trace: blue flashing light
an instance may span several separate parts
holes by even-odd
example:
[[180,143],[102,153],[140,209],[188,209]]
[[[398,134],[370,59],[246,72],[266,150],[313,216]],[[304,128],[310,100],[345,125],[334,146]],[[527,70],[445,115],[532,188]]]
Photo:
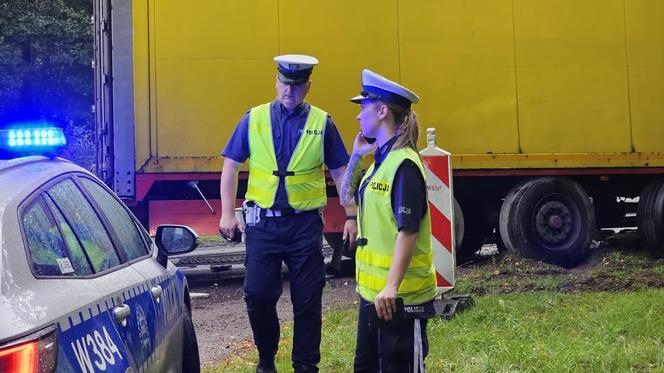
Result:
[[[49,126],[48,127],[42,126],[20,126],[22,127],[5,130],[0,130],[0,151],[4,150],[37,152],[42,151],[47,152],[66,145],[66,139],[63,132],[60,128]],[[38,123],[43,125],[44,123]]]

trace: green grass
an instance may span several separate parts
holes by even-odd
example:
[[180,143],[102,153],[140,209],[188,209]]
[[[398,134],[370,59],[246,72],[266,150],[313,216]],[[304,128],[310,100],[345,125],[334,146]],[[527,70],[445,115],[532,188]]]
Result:
[[[426,361],[430,372],[664,372],[664,261],[654,259],[641,251],[615,250],[598,250],[593,261],[585,267],[568,270],[534,261],[503,255],[484,263],[458,269],[455,293],[471,293],[475,300],[475,306],[449,321],[433,320],[429,325],[430,354]],[[351,372],[356,336],[356,309],[342,309],[324,313],[321,372]],[[255,372],[256,350],[249,340],[232,356],[205,372]],[[278,371],[289,372],[292,341],[292,323],[283,327],[277,362]]]
[[216,235],[210,235],[198,236],[198,242],[202,245],[204,246],[208,244],[221,244],[225,243],[224,239],[222,239],[218,234]]
[[522,371],[541,372],[608,372],[664,370],[664,319],[660,316],[664,308],[664,291],[659,289],[624,293],[596,293],[566,294],[542,292],[506,295],[495,295],[479,298],[475,307],[450,322],[437,321],[432,324],[430,332],[433,345],[428,362],[433,371],[492,372]]
[[[520,294],[492,295],[477,298],[475,306],[450,321],[435,320],[429,325],[430,352],[426,362],[430,372],[623,372],[636,371],[664,372],[664,289],[651,289],[625,293],[592,293],[564,294],[548,292],[532,292]],[[355,340],[356,310],[336,310],[325,315],[323,332],[321,372],[351,372]],[[250,348],[206,372],[253,372],[256,355]],[[277,361],[279,371],[290,372],[291,327],[285,327]]]
[[202,235],[198,237],[199,242],[203,243],[218,242],[223,242],[222,238],[218,235]]

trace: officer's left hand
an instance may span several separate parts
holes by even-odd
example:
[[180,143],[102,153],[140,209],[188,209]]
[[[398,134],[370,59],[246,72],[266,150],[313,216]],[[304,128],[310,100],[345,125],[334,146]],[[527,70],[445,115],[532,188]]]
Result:
[[379,318],[385,321],[391,320],[393,316],[396,312],[396,307],[397,289],[393,287],[387,286],[376,296],[375,303],[375,307]]
[[344,227],[342,239],[344,240],[348,239],[349,243],[349,248],[353,248],[354,247],[358,231],[357,224],[358,223],[354,220],[346,220]]
[[363,157],[364,156],[376,150],[378,146],[377,142],[369,143],[367,139],[360,130],[356,137],[353,149],[353,153],[357,154]]

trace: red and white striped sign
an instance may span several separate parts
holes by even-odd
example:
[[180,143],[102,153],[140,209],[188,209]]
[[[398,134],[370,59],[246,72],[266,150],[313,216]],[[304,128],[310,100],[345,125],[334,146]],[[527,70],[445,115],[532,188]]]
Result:
[[439,294],[453,289],[455,285],[455,265],[453,198],[451,171],[451,154],[435,146],[435,129],[428,129],[428,147],[420,152],[426,171],[428,196],[431,221],[433,258],[436,274]]

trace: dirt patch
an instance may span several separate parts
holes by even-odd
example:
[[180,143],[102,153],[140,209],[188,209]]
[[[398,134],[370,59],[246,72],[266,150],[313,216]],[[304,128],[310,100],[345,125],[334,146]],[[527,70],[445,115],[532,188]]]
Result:
[[634,273],[622,273],[618,275],[605,271],[601,271],[596,273],[592,273],[586,276],[582,276],[565,281],[559,286],[559,290],[565,292],[594,291],[599,291],[610,292],[635,290],[645,288],[659,288],[664,287],[664,276],[660,273],[652,271],[638,271]]
[[638,233],[631,231],[626,231],[615,234],[605,232],[605,237],[595,243],[588,259],[575,268],[567,269],[537,261],[516,256],[504,252],[497,255],[479,257],[473,262],[457,266],[457,280],[456,293],[468,293],[476,295],[519,293],[529,291],[556,291],[560,292],[605,291],[613,292],[649,288],[664,288],[664,260],[655,258],[649,253],[640,248]]
[[[209,294],[208,298],[192,299],[193,319],[197,334],[202,365],[208,367],[226,358],[230,355],[246,354],[254,351],[252,335],[243,298],[242,279],[229,279],[204,285],[198,284],[191,288],[192,292]],[[357,296],[355,292],[355,281],[351,278],[329,279],[324,290],[323,301],[323,312],[336,308],[352,306],[357,300]],[[288,281],[284,279],[283,286],[283,293],[277,305],[279,317],[282,322],[292,320],[292,307],[290,300]]]
[[479,258],[476,262],[463,265],[457,269],[457,284],[456,293],[468,293],[476,295],[519,293],[529,291],[552,291],[565,292],[598,291],[613,292],[649,288],[664,288],[664,260],[654,258],[648,253],[640,249],[637,235],[629,232],[608,239],[593,250],[588,260],[575,268],[567,269],[528,259],[518,257],[505,253],[487,258]]

